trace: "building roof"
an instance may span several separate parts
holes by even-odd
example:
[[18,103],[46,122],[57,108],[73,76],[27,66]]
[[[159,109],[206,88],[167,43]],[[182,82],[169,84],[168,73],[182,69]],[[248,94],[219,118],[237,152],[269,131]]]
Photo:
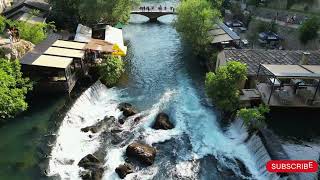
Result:
[[18,3],[17,3],[8,9],[3,12],[3,15],[7,18],[17,17],[17,14],[22,14],[30,12],[35,9],[41,11],[40,13],[43,17],[48,14],[48,13],[51,9],[51,8],[50,4],[42,0],[24,0]]
[[73,58],[62,57],[46,55],[42,55],[39,57],[34,61],[30,64],[28,65],[39,66],[50,67],[55,68],[59,68],[64,69],[66,68],[72,63],[73,59]]
[[78,24],[75,37],[74,39],[75,41],[84,42],[89,42],[91,40],[92,34],[92,29],[88,27],[81,24]]
[[[303,56],[303,51],[295,51],[275,50],[253,49],[225,49],[223,52],[225,59],[226,62],[231,61],[238,61],[247,64],[248,68],[248,74],[251,75],[256,75],[260,64],[266,64],[289,65],[296,65],[300,63]],[[310,51],[310,54],[308,60],[308,65],[320,65],[320,50],[316,51]]]
[[70,49],[58,47],[51,47],[47,49],[44,53],[44,54],[48,55],[52,55],[64,57],[79,58],[83,58],[84,56],[84,51],[80,50]]
[[73,49],[83,50],[85,47],[87,43],[74,41],[56,40],[58,41],[56,41],[51,45],[55,47],[59,47]]
[[216,27],[209,31],[209,35],[213,37],[213,39],[211,43],[213,44],[225,42],[236,40],[240,40],[240,37],[228,27],[223,23],[219,23]]
[[262,66],[272,74],[277,77],[282,78],[280,77],[289,78],[320,78],[320,74],[312,71],[307,67],[312,68],[318,69],[319,67],[318,65],[314,65],[304,66],[306,67],[299,65],[276,65],[266,64],[262,64]]

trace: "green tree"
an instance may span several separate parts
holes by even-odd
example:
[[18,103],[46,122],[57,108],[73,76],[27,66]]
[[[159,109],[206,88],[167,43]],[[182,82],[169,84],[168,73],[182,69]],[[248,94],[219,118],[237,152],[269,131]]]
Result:
[[181,35],[182,38],[191,44],[195,54],[200,54],[207,51],[206,49],[211,41],[212,40],[208,33],[209,30],[213,27],[214,23],[218,20],[220,16],[220,12],[217,8],[213,8],[210,1],[205,0],[185,0],[180,2],[178,9],[177,7],[178,16],[174,23],[177,30]]
[[10,61],[5,59],[0,59],[0,116],[0,120],[3,121],[7,118],[10,118],[27,109],[28,105],[26,101],[25,101],[28,91],[32,90],[32,85],[28,78],[23,78],[20,70],[21,68],[20,64],[18,60],[14,61]]
[[102,83],[103,83],[108,86],[113,86],[118,83],[119,80],[121,76],[124,71],[124,65],[122,60],[120,57],[112,56],[106,56],[108,57],[104,58],[102,63],[99,67],[99,73],[101,77],[100,79]]
[[299,31],[299,40],[300,40],[302,44],[306,45],[309,41],[316,39],[318,36],[318,32],[320,29],[320,21],[317,17],[313,17],[307,20],[300,26]]
[[76,25],[77,23],[81,23],[86,25],[91,26],[99,22],[107,23],[111,24],[115,24],[118,22],[125,23],[129,20],[130,14],[132,7],[138,4],[139,0],[116,0],[118,1],[110,0],[67,0],[63,1],[59,0],[52,0],[50,1],[53,6],[53,16],[54,20],[58,22],[59,25],[62,25],[66,23],[72,26]]
[[227,115],[231,113],[237,109],[239,104],[239,89],[244,80],[246,80],[247,69],[246,65],[236,61],[232,61],[227,63],[227,65],[219,68],[216,73],[211,72],[207,73],[205,83],[206,90],[207,94],[213,101],[217,106],[219,108]]
[[240,109],[237,113],[237,116],[243,120],[245,126],[246,126],[252,130],[255,130],[261,128],[265,123],[265,116],[270,110],[268,107],[261,104],[260,105],[259,107],[251,108],[244,108]]

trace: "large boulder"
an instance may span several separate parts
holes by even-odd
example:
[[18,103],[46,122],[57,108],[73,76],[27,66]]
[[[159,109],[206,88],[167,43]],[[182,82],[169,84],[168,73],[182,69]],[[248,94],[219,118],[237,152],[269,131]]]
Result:
[[91,169],[101,165],[101,164],[100,160],[95,157],[94,155],[90,154],[88,154],[88,155],[81,159],[78,164],[79,167],[83,167],[85,169]]
[[114,122],[116,120],[115,117],[111,116],[112,117],[106,117],[102,120],[100,121],[96,124],[95,125],[86,127],[81,129],[82,132],[89,132],[89,131],[93,133],[96,133],[105,129],[108,127],[108,123],[113,121]]
[[169,117],[166,113],[161,112],[161,113],[158,114],[156,118],[156,120],[152,128],[155,129],[161,129],[165,130],[172,129],[174,128],[173,124],[170,122]]
[[91,154],[89,154],[83,158],[79,161],[78,166],[83,168],[87,171],[82,172],[81,176],[83,180],[101,180],[103,175],[104,169],[101,162],[98,158]]
[[128,157],[132,157],[136,159],[140,162],[146,165],[152,165],[155,159],[156,154],[156,150],[155,148],[148,145],[137,143],[131,143],[126,149],[126,154]]
[[94,170],[89,171],[85,171],[81,172],[80,177],[84,180],[101,180],[104,172],[104,169],[101,167],[98,168]]
[[122,180],[123,179],[125,178],[127,174],[133,173],[134,168],[133,167],[131,164],[126,163],[122,165],[121,165],[115,169],[115,171],[119,176]]
[[120,111],[122,111],[124,116],[127,117],[132,116],[136,114],[137,114],[137,112],[131,104],[127,103],[121,103],[120,105],[119,103],[118,109],[119,107]]
[[23,40],[20,40],[20,41],[13,43],[11,47],[11,44],[9,43],[2,45],[0,45],[0,58],[3,57],[7,58],[12,60],[19,59],[25,55],[28,52],[32,50],[34,46],[31,42]]

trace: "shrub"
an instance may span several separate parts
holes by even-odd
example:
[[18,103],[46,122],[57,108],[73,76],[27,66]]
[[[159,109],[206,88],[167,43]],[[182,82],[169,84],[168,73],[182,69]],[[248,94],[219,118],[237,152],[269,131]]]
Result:
[[308,43],[309,41],[317,38],[318,36],[318,32],[320,28],[320,21],[317,17],[313,17],[305,21],[299,29],[299,39],[304,45]]
[[106,56],[108,57],[104,58],[102,63],[99,67],[99,75],[100,73],[102,83],[103,83],[108,86],[113,86],[118,83],[119,80],[121,76],[124,71],[124,65],[121,58],[120,57],[110,56]]
[[225,112],[231,112],[235,111],[238,107],[239,101],[239,88],[241,83],[246,79],[247,69],[246,65],[236,61],[231,61],[225,66],[219,68],[216,73],[211,72],[207,73],[206,78],[205,84],[206,88],[206,91],[208,95],[214,102],[219,108]]
[[248,108],[250,109],[245,108],[241,109],[237,112],[237,116],[243,120],[245,126],[246,126],[251,129],[257,129],[261,127],[265,124],[265,114],[269,112],[270,110],[267,106],[261,105],[259,107],[253,108]]
[[1,16],[0,17],[0,33],[1,35],[4,31],[6,24],[5,19],[6,21],[5,17]]
[[18,60],[11,61],[4,59],[0,59],[0,116],[0,120],[4,120],[4,119],[13,117],[17,114],[27,109],[28,105],[26,101],[26,94],[33,88],[31,83],[28,78],[23,78],[20,70],[21,66]]

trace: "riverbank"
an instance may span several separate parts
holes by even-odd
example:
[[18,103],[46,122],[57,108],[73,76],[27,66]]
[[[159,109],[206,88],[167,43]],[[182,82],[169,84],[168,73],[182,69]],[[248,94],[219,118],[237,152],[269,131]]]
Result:
[[84,90],[85,90],[93,83],[88,81],[77,85],[78,86],[77,91],[73,92],[70,97],[69,97],[64,94],[34,94],[28,97],[29,105],[29,110],[12,119],[1,125],[0,130],[0,138],[1,142],[0,147],[1,156],[0,163],[0,179],[20,180],[22,179],[27,180],[31,180],[43,178],[46,178],[45,172],[47,168],[49,155],[51,151],[51,146],[55,139],[55,131],[60,126],[60,122],[74,102]]

